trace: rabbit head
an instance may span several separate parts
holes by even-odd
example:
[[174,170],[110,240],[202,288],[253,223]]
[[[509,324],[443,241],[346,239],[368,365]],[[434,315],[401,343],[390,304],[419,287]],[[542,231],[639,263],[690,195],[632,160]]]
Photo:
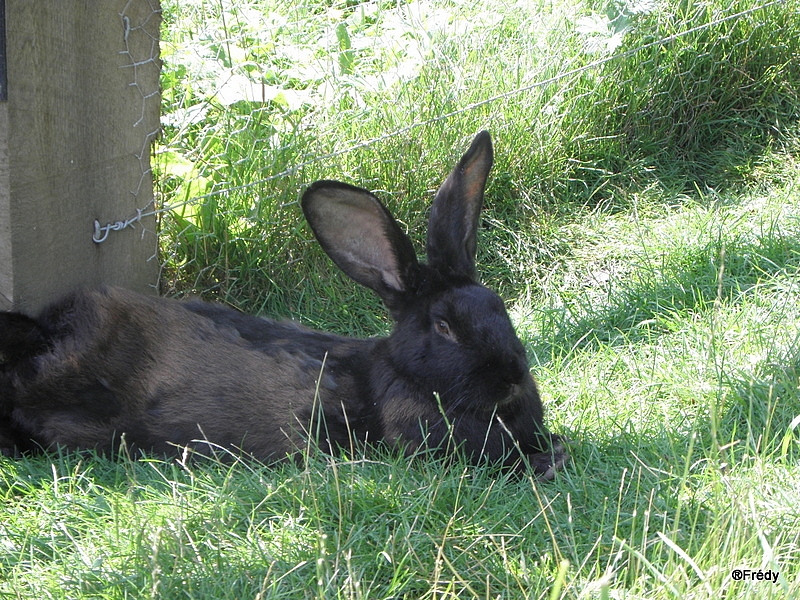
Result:
[[394,331],[386,342],[393,375],[414,382],[416,393],[430,396],[431,403],[435,391],[445,408],[473,413],[489,413],[522,401],[532,406],[534,420],[541,421],[541,406],[535,386],[529,372],[525,351],[513,328],[502,300],[495,293],[478,283],[475,266],[477,232],[487,178],[493,161],[492,143],[488,131],[480,133],[436,194],[431,211],[427,239],[427,264],[418,261],[411,241],[381,202],[365,190],[334,181],[318,181],[306,191],[302,199],[304,213],[322,247],[338,266],[354,280],[374,290],[383,300],[395,321]]

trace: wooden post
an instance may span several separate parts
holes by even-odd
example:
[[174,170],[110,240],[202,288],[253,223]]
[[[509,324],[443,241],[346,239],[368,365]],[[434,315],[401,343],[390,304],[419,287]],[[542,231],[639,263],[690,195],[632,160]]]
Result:
[[0,183],[0,309],[18,310],[33,314],[61,294],[80,286],[107,283],[155,293],[158,275],[157,246],[149,149],[159,127],[159,28],[161,20],[159,0],[0,0],[0,13],[4,13],[5,52],[0,49]]

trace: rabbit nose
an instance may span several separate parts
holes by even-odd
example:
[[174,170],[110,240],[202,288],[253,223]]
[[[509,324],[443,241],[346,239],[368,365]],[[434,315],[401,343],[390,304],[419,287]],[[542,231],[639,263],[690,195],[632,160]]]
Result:
[[501,360],[489,361],[486,365],[487,370],[494,373],[498,380],[504,384],[510,386],[521,385],[529,375],[528,365],[524,357],[515,356],[511,356]]
[[513,359],[508,365],[506,370],[507,374],[507,380],[514,384],[521,384],[529,373],[526,363],[517,359]]

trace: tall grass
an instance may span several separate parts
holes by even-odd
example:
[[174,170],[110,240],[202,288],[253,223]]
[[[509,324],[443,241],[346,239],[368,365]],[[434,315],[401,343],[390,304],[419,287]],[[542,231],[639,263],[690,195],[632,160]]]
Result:
[[[164,99],[165,135],[155,161],[164,205],[180,207],[164,212],[164,286],[171,292],[193,291],[219,297],[248,309],[299,315],[314,312],[306,300],[315,294],[309,284],[327,263],[309,239],[295,201],[302,188],[316,178],[339,178],[384,192],[387,202],[418,240],[422,239],[426,209],[433,191],[476,130],[488,127],[495,135],[498,155],[487,202],[487,249],[523,250],[528,261],[482,255],[492,282],[506,289],[541,276],[532,266],[557,256],[564,250],[549,221],[600,205],[626,206],[631,191],[656,186],[668,194],[729,187],[743,181],[763,157],[793,140],[798,114],[798,8],[792,0],[754,10],[750,3],[681,5],[612,2],[606,6],[588,7],[576,2],[431,3],[284,4],[275,3],[166,3]],[[340,280],[326,292],[342,295]]]
[[[787,598],[800,595],[800,276],[800,170],[796,159],[800,44],[800,6],[793,0],[757,7],[745,2],[371,2],[164,2],[164,133],[154,160],[161,202],[164,290],[176,294],[198,292],[254,312],[287,315],[353,336],[385,332],[390,325],[375,299],[335,273],[301,221],[296,199],[305,184],[318,178],[340,178],[378,191],[420,243],[431,194],[479,128],[491,129],[497,149],[480,239],[479,267],[486,281],[506,298],[542,389],[551,426],[572,439],[570,465],[548,485],[481,467],[403,459],[391,454],[326,457],[312,448],[303,464],[268,467],[247,461],[104,458],[87,453],[0,460],[0,598]],[[734,580],[733,569],[779,572],[778,582]]]

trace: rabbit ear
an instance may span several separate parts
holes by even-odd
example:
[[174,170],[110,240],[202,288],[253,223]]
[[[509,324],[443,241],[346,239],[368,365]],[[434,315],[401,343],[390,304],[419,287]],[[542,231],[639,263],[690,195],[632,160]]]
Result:
[[398,295],[405,293],[412,283],[418,266],[418,262],[411,241],[389,212],[377,198],[366,190],[336,181],[317,181],[308,188],[303,195],[301,202],[305,216],[321,246],[334,262],[349,276],[357,282],[373,290],[391,307]]
[[487,131],[482,131],[474,139],[470,147],[438,191],[434,200],[430,216],[427,243],[427,252],[429,264],[439,272],[466,276],[475,279],[475,259],[477,247],[476,235],[483,201],[485,184],[493,162],[493,152],[491,138]]

